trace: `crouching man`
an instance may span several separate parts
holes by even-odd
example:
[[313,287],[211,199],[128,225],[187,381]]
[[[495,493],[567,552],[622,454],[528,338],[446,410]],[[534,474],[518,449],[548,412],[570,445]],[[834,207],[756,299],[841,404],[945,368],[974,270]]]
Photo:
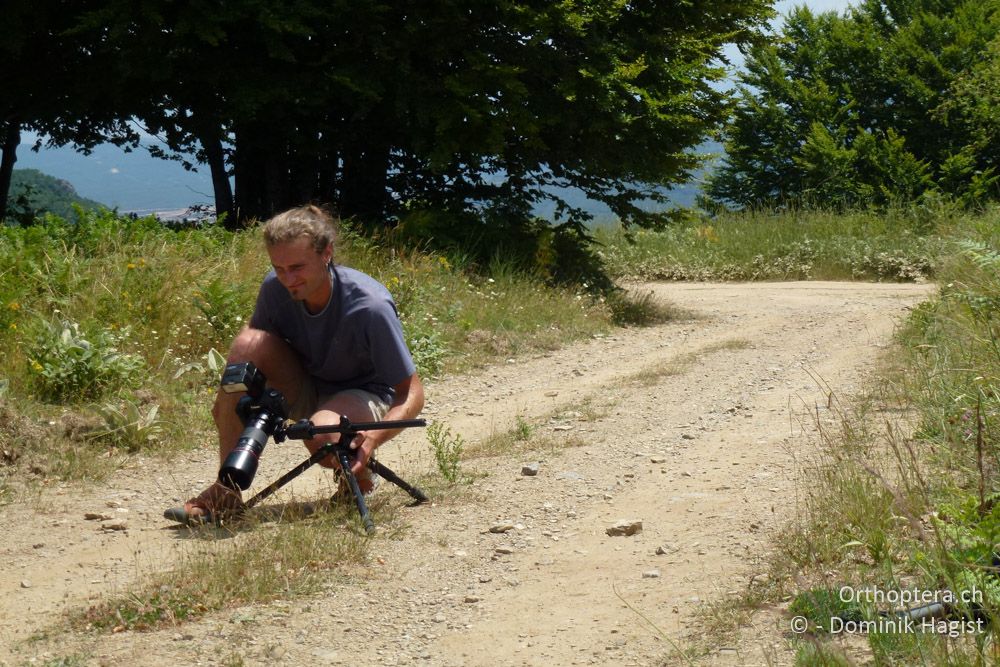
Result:
[[[393,299],[385,287],[361,271],[333,264],[335,221],[327,212],[315,206],[304,206],[278,214],[263,226],[264,241],[273,269],[263,280],[249,325],[238,334],[229,349],[228,363],[252,362],[264,373],[269,385],[285,395],[291,419],[308,418],[318,426],[339,424],[341,415],[355,422],[416,418],[424,404],[424,390],[407,347]],[[187,523],[203,522],[243,506],[240,492],[216,482],[180,507],[165,511],[166,518]],[[219,392],[212,410],[219,437],[220,467],[244,430],[235,406],[241,395]],[[355,457],[352,469],[364,494],[372,492],[376,480],[366,465],[375,450],[401,430],[362,431],[353,442]],[[340,435],[326,433],[304,442],[311,454]],[[337,467],[333,455],[319,462],[326,467]]]

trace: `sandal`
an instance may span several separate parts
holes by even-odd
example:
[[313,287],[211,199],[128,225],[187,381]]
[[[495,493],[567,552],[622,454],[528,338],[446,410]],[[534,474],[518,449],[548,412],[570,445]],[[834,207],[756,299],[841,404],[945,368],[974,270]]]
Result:
[[[225,486],[220,483],[216,482],[196,497],[189,500],[184,506],[166,509],[163,516],[167,519],[187,525],[201,525],[209,523],[217,523],[223,519],[241,513],[244,507],[240,491]],[[197,513],[191,512],[196,509],[201,511]]]

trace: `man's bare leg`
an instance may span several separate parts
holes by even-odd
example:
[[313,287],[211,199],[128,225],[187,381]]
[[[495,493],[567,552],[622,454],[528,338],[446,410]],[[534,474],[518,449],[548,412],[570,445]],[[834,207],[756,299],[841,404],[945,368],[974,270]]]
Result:
[[[338,394],[322,402],[311,418],[312,422],[318,426],[323,425],[338,425],[342,415],[347,417],[352,422],[361,423],[376,420],[380,417],[374,414],[368,404],[357,396],[349,394]],[[313,439],[304,441],[310,453],[314,453],[328,442],[335,442],[339,440],[341,434],[322,434]],[[373,488],[374,483],[370,475],[359,474],[358,480],[362,493],[369,493]],[[332,455],[320,461],[320,465],[329,468],[340,468],[339,462]]]
[[[276,389],[284,395],[288,405],[292,405],[299,399],[299,392],[305,373],[297,356],[282,338],[261,330],[245,328],[237,336],[232,344],[227,357],[227,363],[253,362],[266,378],[268,386]],[[219,437],[219,468],[237,443],[244,427],[236,411],[236,405],[243,394],[229,394],[219,390],[212,411]],[[185,503],[184,508],[190,517],[197,518],[213,511],[221,511],[239,508],[242,504],[241,493],[216,482],[199,494]]]

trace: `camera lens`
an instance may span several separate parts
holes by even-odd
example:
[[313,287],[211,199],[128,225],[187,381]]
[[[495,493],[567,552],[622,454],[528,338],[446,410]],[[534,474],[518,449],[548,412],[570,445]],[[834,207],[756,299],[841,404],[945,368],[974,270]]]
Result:
[[262,412],[246,426],[236,446],[228,455],[219,472],[219,482],[231,488],[239,487],[243,491],[251,486],[258,467],[259,458],[266,444],[270,434],[274,429],[271,423],[271,415]]

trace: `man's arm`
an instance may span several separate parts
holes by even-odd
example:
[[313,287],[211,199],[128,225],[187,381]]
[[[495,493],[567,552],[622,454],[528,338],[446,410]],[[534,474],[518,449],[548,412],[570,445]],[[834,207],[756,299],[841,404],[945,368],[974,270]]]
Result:
[[[424,392],[421,380],[416,372],[394,386],[394,399],[389,409],[383,417],[383,421],[410,419],[417,417],[424,406]],[[402,429],[381,429],[377,430],[359,432],[358,437],[353,441],[351,446],[356,450],[356,460],[351,470],[357,475],[364,468],[375,449],[402,431]]]

